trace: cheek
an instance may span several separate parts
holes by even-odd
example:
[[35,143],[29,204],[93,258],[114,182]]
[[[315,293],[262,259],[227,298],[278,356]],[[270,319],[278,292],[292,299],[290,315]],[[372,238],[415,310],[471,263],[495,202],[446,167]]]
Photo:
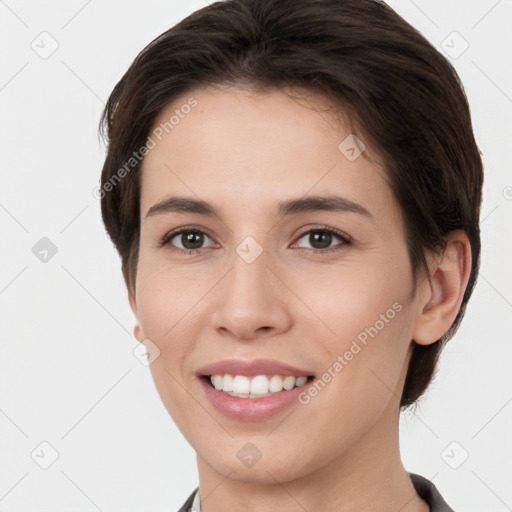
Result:
[[142,252],[139,262],[136,295],[139,321],[144,338],[148,338],[158,347],[159,355],[149,367],[158,391],[170,414],[180,423],[180,417],[184,408],[182,404],[188,399],[182,383],[190,376],[184,375],[187,357],[193,349],[197,338],[196,328],[199,324],[197,304],[204,293],[206,285],[198,284],[198,280],[188,276],[186,271],[177,268],[171,269],[167,266],[149,259]]
[[393,258],[385,256],[342,266],[336,269],[332,268],[323,270],[307,278],[302,277],[295,284],[304,300],[330,329],[331,333],[330,339],[336,344],[337,340],[345,341],[356,338],[360,333],[363,340],[365,331],[375,325],[378,331],[390,331],[389,326],[398,326],[405,315],[402,311],[406,304],[411,285],[407,255],[395,254]]
[[205,294],[214,284],[217,277],[206,270],[199,273],[196,267],[166,263],[164,258],[151,258],[142,252],[139,262],[137,281],[137,301],[140,322],[146,336],[160,341],[163,350],[167,349],[168,345],[172,345],[173,350],[179,350],[181,346],[187,339],[187,334],[197,322],[197,313],[200,309],[200,303]]
[[323,337],[318,340],[321,346],[325,380],[330,379],[324,398],[341,408],[350,407],[359,408],[362,396],[364,405],[359,412],[363,415],[371,414],[372,407],[376,411],[392,397],[395,390],[399,385],[405,365],[412,334],[413,310],[410,306],[408,296],[412,282],[409,276],[410,269],[407,255],[404,249],[403,253],[395,253],[394,257],[376,259],[373,265],[352,266],[345,271],[334,274],[317,275],[315,281],[307,280],[305,286],[311,290],[304,289],[304,294],[311,298],[310,306],[329,329]]
[[188,356],[193,352],[197,337],[198,318],[194,306],[203,294],[188,281],[177,277],[172,279],[170,273],[160,272],[154,268],[151,272],[142,271],[137,300],[139,311],[139,321],[145,337],[150,339],[160,350],[159,356],[149,365],[152,377],[159,395],[167,411],[184,436],[191,442],[189,435],[199,421],[204,419],[195,407],[194,395],[198,391],[190,387],[190,375],[188,371]]

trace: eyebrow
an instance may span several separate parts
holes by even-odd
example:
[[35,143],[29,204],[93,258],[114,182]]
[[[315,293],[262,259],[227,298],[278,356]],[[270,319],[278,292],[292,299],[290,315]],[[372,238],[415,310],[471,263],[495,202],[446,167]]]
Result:
[[[349,212],[359,214],[367,217],[373,220],[373,215],[363,206],[353,201],[343,197],[334,195],[326,196],[312,196],[284,201],[278,204],[277,215],[280,217],[290,216],[302,213],[318,211],[341,212]],[[163,213],[192,213],[202,215],[209,217],[220,217],[219,213],[213,205],[205,201],[184,196],[169,196],[161,201],[150,207],[144,219]]]

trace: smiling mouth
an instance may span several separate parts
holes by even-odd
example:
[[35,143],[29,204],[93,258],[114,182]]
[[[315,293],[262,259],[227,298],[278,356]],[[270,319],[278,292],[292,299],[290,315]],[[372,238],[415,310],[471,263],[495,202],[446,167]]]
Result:
[[206,375],[201,377],[209,386],[232,397],[253,399],[271,396],[289,391],[295,388],[307,385],[314,379],[314,376],[304,376],[296,377],[292,376],[270,375],[259,375],[251,377],[242,375],[220,374]]

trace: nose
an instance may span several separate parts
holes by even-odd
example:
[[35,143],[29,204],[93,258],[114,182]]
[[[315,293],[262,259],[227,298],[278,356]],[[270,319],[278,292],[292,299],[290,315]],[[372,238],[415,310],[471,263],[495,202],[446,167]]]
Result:
[[292,320],[289,308],[290,300],[289,292],[280,280],[275,276],[276,270],[273,265],[272,272],[268,267],[268,259],[264,251],[252,264],[246,261],[235,252],[231,261],[230,269],[216,287],[214,312],[211,319],[212,324],[216,331],[225,336],[230,336],[238,340],[244,340],[248,341],[285,332],[291,327]]

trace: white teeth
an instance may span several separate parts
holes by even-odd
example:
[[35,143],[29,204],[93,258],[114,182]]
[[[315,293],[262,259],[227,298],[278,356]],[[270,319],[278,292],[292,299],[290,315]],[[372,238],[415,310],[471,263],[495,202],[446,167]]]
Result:
[[223,378],[222,385],[222,390],[226,392],[231,391],[233,391],[233,376],[229,374],[225,374]]
[[211,381],[214,387],[218,390],[222,390],[223,386],[223,379],[222,375],[214,375],[211,377]]
[[296,386],[295,385],[296,378],[292,376],[286,376],[283,380],[283,388],[287,390],[289,390]]
[[283,388],[283,379],[281,376],[277,375],[273,375],[270,380],[269,383],[269,391],[272,392],[278,392],[282,390]]
[[296,379],[295,384],[296,386],[300,386],[306,383],[307,379],[307,377],[300,377]]
[[255,377],[251,380],[250,389],[250,394],[259,394],[257,395],[265,394],[269,392],[269,382],[266,376],[261,375]]
[[246,394],[250,392],[250,384],[251,382],[249,378],[245,376],[237,375],[233,378],[233,392],[236,393],[242,394]]
[[249,398],[269,396],[274,393],[284,390],[290,390],[297,386],[303,386],[306,382],[308,378],[303,376],[299,377],[274,375],[269,379],[266,375],[258,375],[251,378],[246,376],[226,374],[224,375],[216,374],[209,377],[215,389],[220,390],[232,396],[236,396],[244,398]]

